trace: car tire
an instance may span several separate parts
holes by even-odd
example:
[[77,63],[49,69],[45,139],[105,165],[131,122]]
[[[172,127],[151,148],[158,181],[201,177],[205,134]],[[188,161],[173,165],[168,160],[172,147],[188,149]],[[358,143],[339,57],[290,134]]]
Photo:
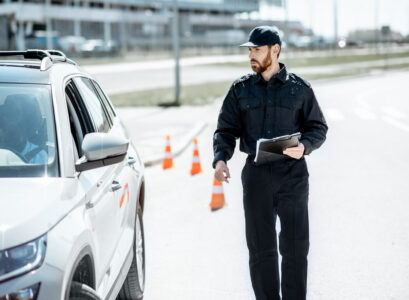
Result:
[[69,297],[69,300],[101,300],[101,299],[92,288],[85,284],[80,283],[75,281],[73,281],[71,285]]
[[142,213],[141,209],[139,209],[136,217],[135,226],[134,244],[133,248],[134,256],[129,271],[121,289],[116,300],[142,300],[143,296],[145,281],[145,251],[144,234],[142,217]]

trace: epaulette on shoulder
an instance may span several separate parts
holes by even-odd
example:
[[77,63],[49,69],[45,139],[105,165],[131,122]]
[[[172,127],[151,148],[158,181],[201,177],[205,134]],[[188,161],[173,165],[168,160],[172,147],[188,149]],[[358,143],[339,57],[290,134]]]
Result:
[[250,79],[253,74],[252,73],[248,73],[250,74],[247,74],[238,79],[233,82],[233,86],[235,86],[240,83],[244,82]]
[[289,76],[298,83],[301,83],[309,88],[311,88],[311,84],[308,81],[293,73],[290,73]]

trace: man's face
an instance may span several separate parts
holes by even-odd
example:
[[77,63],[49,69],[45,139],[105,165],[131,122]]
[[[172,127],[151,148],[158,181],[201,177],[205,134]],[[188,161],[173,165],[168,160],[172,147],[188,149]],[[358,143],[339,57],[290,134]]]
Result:
[[249,56],[252,70],[258,73],[262,73],[269,68],[272,64],[271,48],[267,46],[263,46],[259,47],[249,47]]

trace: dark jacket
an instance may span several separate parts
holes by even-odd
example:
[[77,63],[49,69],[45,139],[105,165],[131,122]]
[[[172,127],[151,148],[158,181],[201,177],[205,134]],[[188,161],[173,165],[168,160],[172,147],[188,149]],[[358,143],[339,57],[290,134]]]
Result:
[[307,155],[322,145],[325,140],[328,127],[310,84],[306,81],[294,74],[287,72],[284,64],[280,64],[280,71],[267,82],[263,79],[261,75],[256,73],[246,75],[234,82],[225,98],[218,118],[217,129],[214,134],[213,142],[214,148],[214,155],[213,168],[218,160],[226,161],[231,158],[236,144],[236,139],[240,137],[240,150],[250,155],[256,155],[256,141],[261,138],[269,138],[297,132],[303,133],[300,142],[304,144],[305,148],[304,154]]

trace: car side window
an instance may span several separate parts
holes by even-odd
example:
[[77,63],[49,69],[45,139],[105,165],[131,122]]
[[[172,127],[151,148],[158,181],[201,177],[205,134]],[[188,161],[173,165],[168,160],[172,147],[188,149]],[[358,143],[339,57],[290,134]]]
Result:
[[97,82],[93,81],[92,81],[94,85],[96,90],[97,90],[98,94],[102,100],[111,119],[112,121],[116,116],[116,114],[113,108],[113,106],[109,99],[103,91]]
[[72,137],[74,141],[76,147],[76,151],[79,156],[83,155],[81,146],[85,134],[95,131],[89,116],[86,112],[84,104],[82,101],[78,91],[72,81],[70,80],[65,87],[65,91],[68,111],[69,112],[70,126]]
[[81,97],[93,121],[96,132],[108,132],[111,126],[107,115],[103,106],[91,82],[88,78],[79,77],[74,78],[74,82],[81,95]]

